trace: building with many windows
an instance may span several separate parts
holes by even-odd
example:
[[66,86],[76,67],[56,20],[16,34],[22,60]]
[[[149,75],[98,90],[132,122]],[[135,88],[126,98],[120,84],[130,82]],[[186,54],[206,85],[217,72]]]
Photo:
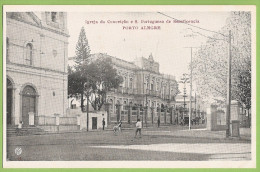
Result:
[[6,12],[6,42],[5,46],[6,50],[6,96],[7,100],[6,107],[6,117],[8,126],[14,126],[21,122],[23,122],[24,127],[31,125],[53,125],[57,124],[55,114],[62,116],[66,113],[67,103],[67,55],[68,45],[67,14],[63,12]]
[[[136,120],[138,118],[142,118],[144,122],[156,122],[158,119],[158,114],[166,112],[164,122],[166,122],[166,114],[170,115],[171,111],[173,111],[176,102],[175,99],[176,96],[179,92],[178,88],[178,84],[174,76],[170,75],[163,74],[159,72],[159,63],[154,60],[152,54],[147,58],[142,57],[138,58],[133,62],[129,62],[115,57],[110,56],[106,54],[98,53],[100,54],[93,54],[92,57],[93,59],[101,57],[110,58],[114,67],[117,71],[123,78],[123,82],[118,89],[111,90],[107,94],[107,101],[109,105],[109,121],[114,122],[121,120],[129,123]],[[167,116],[168,122],[170,122],[168,118]]]

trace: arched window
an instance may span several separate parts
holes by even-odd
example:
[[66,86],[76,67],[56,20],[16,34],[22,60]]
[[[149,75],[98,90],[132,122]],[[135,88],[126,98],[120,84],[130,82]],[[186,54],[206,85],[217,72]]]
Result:
[[36,94],[36,92],[34,88],[30,86],[26,86],[23,90],[23,95],[31,96],[35,96]]
[[129,88],[132,89],[133,87],[133,79],[131,77],[129,83]]
[[28,43],[26,46],[25,62],[27,65],[32,65],[32,61],[33,51],[33,47],[31,43]]

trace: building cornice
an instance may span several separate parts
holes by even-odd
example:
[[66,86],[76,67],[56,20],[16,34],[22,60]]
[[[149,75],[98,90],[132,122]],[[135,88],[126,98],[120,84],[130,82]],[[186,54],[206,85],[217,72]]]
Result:
[[55,30],[47,27],[45,27],[41,25],[34,24],[30,22],[24,21],[26,20],[22,20],[15,18],[8,18],[11,20],[19,21],[20,22],[31,25],[32,26],[34,26],[38,28],[53,32],[66,37],[70,37],[70,35],[66,34],[66,33]]
[[21,64],[11,62],[7,62],[7,66],[8,64],[17,66],[22,67],[29,68],[30,69],[34,69],[47,71],[56,73],[64,75],[68,75],[68,73],[67,72],[63,72],[56,70],[45,68],[32,66]]

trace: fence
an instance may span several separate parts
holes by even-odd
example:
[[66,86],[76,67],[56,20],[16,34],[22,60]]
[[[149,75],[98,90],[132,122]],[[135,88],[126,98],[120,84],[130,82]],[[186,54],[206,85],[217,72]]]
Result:
[[77,125],[77,118],[75,117],[60,117],[59,120],[59,124],[62,125]]
[[110,111],[110,122],[115,123],[119,121],[120,120],[125,123],[133,123],[137,121],[137,119],[139,119],[144,122],[142,123],[153,124],[157,124],[158,120],[159,116],[160,118],[160,123],[163,124],[175,124],[175,118],[177,118],[177,113],[171,109],[167,110],[159,111],[156,110],[158,109],[151,109],[149,108],[148,110],[136,107],[131,107],[131,109],[130,110],[128,106],[126,109],[118,111],[118,107],[117,109],[114,113]]
[[[57,121],[57,117],[53,116],[40,116],[36,117],[37,124],[39,125],[43,125],[52,126],[57,125]],[[77,125],[77,117],[58,117],[59,122],[58,123],[60,125]]]
[[56,125],[56,117],[43,116],[39,116],[35,119],[38,121],[38,125]]

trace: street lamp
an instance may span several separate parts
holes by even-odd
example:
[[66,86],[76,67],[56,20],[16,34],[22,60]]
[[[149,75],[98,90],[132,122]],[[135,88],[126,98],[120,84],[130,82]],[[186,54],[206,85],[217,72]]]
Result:
[[183,106],[184,104],[183,108],[184,106],[183,114],[183,118],[184,120],[184,115],[186,112],[186,110],[185,105],[186,107],[185,97],[187,97],[186,92],[186,83],[190,83],[188,76],[188,74],[184,73],[182,78],[181,79],[180,84],[181,82],[184,86],[183,90],[184,88],[183,94],[184,102]]

